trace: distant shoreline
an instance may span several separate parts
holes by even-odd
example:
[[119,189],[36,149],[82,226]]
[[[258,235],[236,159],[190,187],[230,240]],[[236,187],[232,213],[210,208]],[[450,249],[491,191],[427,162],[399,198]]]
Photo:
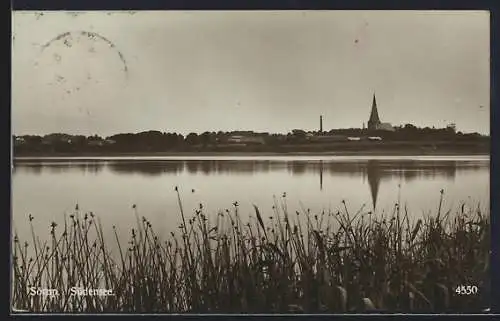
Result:
[[34,158],[56,158],[100,157],[166,157],[170,156],[179,157],[207,156],[211,157],[220,156],[470,156],[490,156],[490,151],[464,150],[430,150],[426,151],[418,150],[400,150],[396,151],[378,150],[369,150],[367,151],[326,151],[322,152],[318,151],[295,151],[273,152],[240,151],[236,152],[229,151],[225,152],[212,152],[208,151],[192,152],[182,151],[184,152],[116,152],[112,153],[108,152],[65,153],[25,153],[13,155],[13,159]]

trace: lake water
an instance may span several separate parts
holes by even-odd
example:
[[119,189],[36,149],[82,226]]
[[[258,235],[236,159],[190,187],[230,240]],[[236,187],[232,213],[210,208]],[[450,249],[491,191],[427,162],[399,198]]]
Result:
[[191,215],[202,202],[205,212],[216,218],[217,210],[232,209],[237,200],[242,217],[253,213],[252,204],[256,204],[266,218],[273,214],[274,195],[280,203],[285,192],[288,210],[293,213],[301,208],[310,209],[312,213],[330,209],[334,211],[343,207],[342,200],[346,201],[348,209],[354,213],[364,205],[366,211],[373,210],[378,214],[391,211],[399,197],[402,204],[406,204],[412,217],[421,216],[423,212],[436,212],[439,203],[440,189],[444,190],[444,208],[458,208],[461,201],[469,201],[487,208],[490,200],[489,195],[490,165],[489,156],[407,157],[333,157],[313,157],[309,156],[275,157],[152,157],[35,159],[23,158],[14,160],[12,183],[13,225],[22,240],[30,236],[28,214],[35,216],[35,228],[48,235],[51,221],[62,223],[65,213],[71,214],[78,203],[80,212],[91,211],[100,217],[104,230],[111,233],[113,224],[126,235],[136,223],[133,204],[140,215],[148,218],[157,232],[163,234],[176,229],[181,221],[175,187],[178,186],[185,211]]

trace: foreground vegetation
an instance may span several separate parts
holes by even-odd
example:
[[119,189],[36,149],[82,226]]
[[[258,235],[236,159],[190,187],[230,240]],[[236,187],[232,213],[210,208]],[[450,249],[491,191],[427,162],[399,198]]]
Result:
[[[43,243],[34,231],[35,220],[30,214],[29,219],[33,231],[32,240],[19,240],[15,234],[13,245],[13,307],[33,312],[138,312],[257,313],[337,313],[381,311],[390,312],[479,312],[488,305],[486,298],[489,281],[490,213],[483,213],[480,207],[463,203],[453,210],[445,211],[439,202],[435,211],[414,222],[408,209],[396,203],[391,213],[349,212],[344,202],[338,212],[311,213],[307,208],[296,212],[289,211],[285,194],[277,201],[272,214],[265,215],[255,206],[255,215],[244,221],[239,212],[239,205],[235,202],[232,208],[208,218],[201,204],[195,214],[187,216],[183,209],[180,194],[176,188],[179,202],[181,226],[164,241],[154,233],[151,223],[144,217],[140,217],[135,206],[133,211],[137,217],[137,227],[132,230],[129,244],[121,244],[116,228],[115,235],[104,235],[98,217],[91,213],[81,213],[77,208],[62,227],[52,223],[50,229],[50,241]],[[104,288],[114,290],[111,296],[70,296],[70,287],[76,285],[91,289]],[[57,296],[31,296],[27,289],[33,286],[61,291]],[[476,295],[459,295],[454,290],[461,285],[479,287]]]

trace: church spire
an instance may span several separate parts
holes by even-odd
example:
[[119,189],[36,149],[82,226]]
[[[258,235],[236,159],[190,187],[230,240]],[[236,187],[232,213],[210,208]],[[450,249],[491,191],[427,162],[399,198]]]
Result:
[[372,107],[370,117],[368,123],[368,129],[376,129],[378,125],[382,124],[381,123],[378,113],[376,99],[375,92],[373,95]]

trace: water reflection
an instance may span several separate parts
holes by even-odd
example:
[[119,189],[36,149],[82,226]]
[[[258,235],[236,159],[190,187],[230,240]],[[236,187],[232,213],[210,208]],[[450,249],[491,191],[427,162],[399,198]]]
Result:
[[105,164],[101,162],[97,161],[49,161],[19,161],[15,160],[13,168],[13,175],[18,171],[23,171],[35,174],[41,174],[45,171],[56,174],[63,174],[72,171],[76,170],[86,174],[96,174],[100,172],[105,168]]
[[453,180],[458,170],[479,170],[489,166],[487,162],[475,161],[414,161],[410,160],[394,161],[377,160],[355,161],[291,161],[235,160],[189,160],[179,161],[175,160],[155,161],[123,161],[49,161],[16,161],[14,165],[14,173],[18,170],[27,171],[38,174],[44,171],[49,171],[53,173],[63,173],[76,170],[86,173],[97,173],[105,169],[118,174],[138,174],[151,175],[174,174],[186,171],[191,174],[202,174],[206,175],[227,173],[232,174],[251,174],[256,172],[263,173],[273,171],[287,171],[294,175],[302,175],[308,173],[318,173],[320,178],[320,189],[322,184],[324,174],[355,176],[361,176],[399,177],[406,181],[422,178],[444,177]]
[[[174,187],[179,186],[183,192],[182,201],[186,211],[196,210],[202,202],[208,213],[217,213],[220,209],[231,208],[232,201],[238,201],[242,215],[254,215],[253,203],[261,208],[263,213],[273,213],[274,196],[286,192],[289,209],[300,210],[305,206],[313,212],[337,210],[344,199],[348,204],[349,210],[356,211],[366,205],[366,210],[374,210],[375,215],[391,211],[398,196],[409,206],[412,217],[416,217],[438,205],[440,189],[446,190],[445,208],[449,208],[466,199],[483,204],[489,203],[489,160],[464,160],[358,159],[292,159],[285,160],[257,159],[237,160],[219,159],[215,160],[171,159],[157,160],[140,159],[126,160],[120,159],[92,160],[15,160],[12,182],[13,219],[20,233],[27,237],[31,237],[30,227],[23,224],[28,214],[34,214],[39,222],[56,222],[63,225],[64,213],[71,213],[78,202],[81,210],[97,212],[108,232],[113,234],[112,225],[126,231],[135,226],[136,220],[131,210],[132,204],[137,204],[141,214],[151,219],[159,233],[166,233],[179,224],[179,206]],[[46,231],[46,225],[41,223],[40,228]]]
[[401,160],[397,161],[372,159],[371,160],[335,161],[285,161],[263,160],[153,160],[143,161],[139,160],[85,161],[32,161],[15,160],[14,171],[23,170],[38,173],[47,170],[56,173],[62,173],[75,170],[94,173],[107,169],[120,174],[134,174],[134,173],[155,175],[168,174],[173,174],[185,171],[192,174],[218,174],[223,173],[250,174],[256,172],[265,172],[281,170],[286,170],[294,175],[299,175],[317,172],[322,176],[324,172],[334,175],[344,175],[353,176],[366,175],[369,168],[379,168],[383,176],[401,176],[406,180],[410,180],[423,177],[430,178],[437,176],[451,178],[455,177],[457,170],[478,170],[490,166],[484,161],[429,161]]
[[321,159],[320,164],[320,191],[324,190],[323,189],[323,162]]
[[[471,162],[443,161],[393,161],[368,160],[365,162],[326,163],[319,161],[319,182],[320,190],[323,190],[324,171],[334,175],[348,175],[350,176],[362,174],[364,180],[367,179],[371,195],[373,208],[375,211],[377,202],[380,185],[381,180],[396,178],[406,183],[418,179],[435,179],[439,177],[444,179],[454,181],[458,170],[468,170],[472,171],[479,170],[485,167],[485,163],[470,161]],[[291,165],[292,173],[302,174],[307,170],[305,165],[298,166]]]
[[366,173],[370,190],[372,201],[373,210],[376,211],[376,205],[378,197],[378,193],[381,179],[383,171],[381,171],[381,167],[379,162],[375,160],[370,160],[367,164]]
[[376,209],[380,185],[383,180],[390,179],[406,183],[418,179],[432,180],[438,178],[454,181],[458,171],[474,171],[489,168],[489,162],[477,160],[464,161],[444,160],[379,160],[375,159],[363,160],[354,159],[350,161],[341,160],[327,161],[309,161],[305,160],[289,161],[263,160],[103,160],[87,160],[83,161],[61,160],[42,161],[38,160],[16,160],[13,171],[14,176],[18,171],[25,171],[38,175],[45,171],[52,173],[65,173],[69,171],[78,171],[84,174],[97,174],[104,170],[108,170],[116,174],[125,175],[137,174],[150,176],[167,175],[177,175],[185,172],[194,175],[220,175],[229,174],[246,175],[282,171],[288,172],[295,176],[301,176],[305,174],[319,175],[319,190],[323,190],[324,181],[333,176],[361,177],[368,183],[371,195],[373,209]]
[[154,176],[158,175],[167,174],[175,174],[185,171],[185,164],[181,162],[133,162],[119,161],[117,162],[105,162],[100,164],[100,166],[105,167],[115,173],[120,174],[138,174]]

